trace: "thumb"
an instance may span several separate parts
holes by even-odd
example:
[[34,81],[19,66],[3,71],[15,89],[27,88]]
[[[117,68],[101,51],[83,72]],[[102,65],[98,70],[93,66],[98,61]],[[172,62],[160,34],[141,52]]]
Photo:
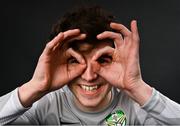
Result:
[[99,70],[98,72],[97,70],[97,74],[106,80],[107,82],[113,86],[117,87],[118,77],[119,74],[112,70],[111,66],[109,66],[110,68],[105,67],[101,66]]
[[108,80],[109,71],[103,67],[102,66],[100,67],[99,68],[97,72],[100,76],[106,80]]
[[105,79],[109,78],[108,77],[108,73],[107,75],[108,70],[102,66],[97,62],[96,61],[92,61],[92,65],[94,66],[93,69],[94,73],[95,72],[100,76]]

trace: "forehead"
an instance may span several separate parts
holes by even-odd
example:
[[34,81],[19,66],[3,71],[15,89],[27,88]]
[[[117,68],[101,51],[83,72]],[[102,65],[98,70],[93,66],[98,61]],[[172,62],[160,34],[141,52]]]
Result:
[[114,44],[112,40],[96,40],[98,41],[93,41],[89,42],[85,41],[76,41],[72,42],[69,44],[69,48],[72,48],[76,51],[81,52],[79,53],[88,52],[86,53],[90,52],[95,51],[97,50],[105,47],[108,46],[114,47]]

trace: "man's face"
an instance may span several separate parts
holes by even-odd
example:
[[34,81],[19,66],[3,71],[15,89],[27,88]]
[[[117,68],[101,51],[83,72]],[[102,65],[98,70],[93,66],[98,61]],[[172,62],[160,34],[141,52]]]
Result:
[[[92,44],[83,42],[77,42],[75,47],[74,50],[84,57],[87,66],[83,73],[75,79],[71,81],[68,85],[70,89],[73,93],[75,96],[75,97],[74,101],[79,108],[86,111],[97,111],[101,109],[107,105],[110,101],[111,97],[111,86],[107,81],[97,74],[98,68],[104,65],[107,65],[112,62],[110,61],[112,60],[111,57],[104,55],[100,56],[97,61],[93,61],[92,58],[98,50],[99,50],[107,46],[111,46],[112,48],[112,43],[105,41],[98,42],[100,41],[97,42]],[[75,65],[75,63],[77,63],[75,58],[73,58],[68,61],[68,65]]]

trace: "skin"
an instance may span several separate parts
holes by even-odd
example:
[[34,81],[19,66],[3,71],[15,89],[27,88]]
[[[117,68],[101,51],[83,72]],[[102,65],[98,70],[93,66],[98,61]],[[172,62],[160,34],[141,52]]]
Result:
[[[70,89],[73,93],[75,96],[74,102],[76,103],[77,107],[84,111],[95,111],[93,112],[98,111],[104,108],[110,103],[111,97],[111,84],[110,84],[103,78],[97,74],[97,72],[100,68],[100,65],[105,66],[111,63],[112,59],[109,57],[100,57],[95,61],[92,60],[93,56],[95,55],[97,51],[107,47],[112,47],[113,44],[111,42],[107,41],[98,41],[94,43],[81,43],[83,42],[76,43],[77,48],[76,49],[75,51],[79,53],[84,58],[87,65],[86,69],[84,70],[82,74],[75,79],[72,80],[68,85]],[[97,85],[99,89],[91,91],[84,90],[81,86],[83,85],[89,86],[93,86]],[[78,63],[74,57],[68,64],[70,66],[75,65],[79,64]]]
[[[87,56],[85,54],[81,55],[76,51],[72,49],[68,48],[62,48],[63,43],[75,40],[82,40],[86,37],[78,29],[70,30],[59,34],[51,41],[47,44],[43,52],[40,57],[32,79],[28,82],[22,85],[19,89],[19,97],[21,102],[24,107],[27,107],[31,105],[36,101],[46,94],[52,91],[59,89],[69,82],[76,84],[82,81],[76,80],[79,76],[91,85],[93,81],[88,81],[87,77],[88,78],[103,78],[101,81],[106,85],[103,89],[106,94],[97,96],[92,98],[88,96],[86,97],[81,96],[76,91],[80,90],[72,87],[71,86],[71,90],[79,97],[75,100],[77,105],[79,105],[82,110],[89,110],[89,108],[94,108],[91,110],[95,110],[99,109],[98,105],[104,103],[106,106],[109,102],[109,98],[107,100],[104,100],[106,95],[109,97],[110,86],[108,85],[114,86],[125,91],[131,98],[141,105],[143,105],[150,97],[152,93],[152,88],[144,82],[141,76],[139,60],[139,36],[136,21],[131,21],[131,30],[127,29],[126,27],[121,24],[115,23],[110,24],[111,28],[118,32],[112,32],[106,31],[96,36],[98,40],[111,39],[115,42],[115,48],[108,46],[104,46],[95,51],[91,54]],[[112,63],[104,65],[100,64],[97,60],[103,55],[110,55],[112,58]],[[74,57],[78,62],[78,63],[69,67],[68,62],[68,57]],[[89,103],[89,99],[94,100],[93,103]],[[91,74],[87,74],[88,70]],[[86,100],[86,102],[82,101]]]
[[[79,29],[72,29],[74,30],[69,30],[65,32],[59,33],[53,40],[48,43],[47,44],[39,59],[33,76],[31,80],[28,82],[22,85],[19,89],[19,97],[22,104],[25,107],[31,106],[32,104],[46,94],[50,92],[58,89],[62,87],[71,80],[80,75],[86,66],[84,59],[82,57],[72,50],[67,49],[62,47],[63,44],[69,42],[67,41],[79,40],[83,39],[87,36],[85,34],[81,34]],[[67,58],[71,57],[72,56],[76,56],[76,58],[79,62],[79,64],[69,70],[67,64]]]
[[113,29],[117,31],[117,33],[106,31],[98,35],[97,38],[101,40],[107,38],[112,39],[115,43],[115,49],[111,48],[105,48],[101,50],[98,51],[93,58],[95,60],[100,56],[105,53],[111,55],[113,58],[113,62],[107,67],[108,66],[103,67],[99,67],[101,68],[98,73],[100,75],[104,78],[110,83],[114,86],[125,91],[131,98],[141,105],[145,104],[145,103],[150,97],[152,93],[152,88],[144,82],[141,75],[139,59],[139,45],[140,41],[139,36],[137,25],[137,23],[134,19],[131,23],[131,30],[127,29],[124,25],[116,23],[111,23],[110,26]]

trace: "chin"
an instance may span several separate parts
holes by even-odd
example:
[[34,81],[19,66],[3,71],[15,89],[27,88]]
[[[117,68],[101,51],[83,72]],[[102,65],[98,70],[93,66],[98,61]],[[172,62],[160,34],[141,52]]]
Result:
[[[84,97],[81,95],[76,95],[76,99],[75,102],[76,100],[76,105],[82,110],[87,111],[91,111],[91,112],[95,111],[99,111],[108,105],[110,101],[108,100],[108,96],[103,93],[102,95],[98,95],[97,97],[90,97],[86,98],[88,97]],[[109,94],[109,92],[106,93]]]
[[100,102],[98,101],[89,100],[85,100],[83,101],[79,101],[81,105],[84,105],[82,106],[90,108],[94,108],[98,106],[99,106]]
[[83,99],[85,100],[79,99],[78,98],[78,103],[79,105],[78,106],[81,110],[86,111],[91,111],[91,112],[95,111],[99,111],[100,108],[102,108],[101,101],[97,101],[96,99],[92,100],[91,98],[91,100],[87,99],[89,100],[85,99],[87,100]]

